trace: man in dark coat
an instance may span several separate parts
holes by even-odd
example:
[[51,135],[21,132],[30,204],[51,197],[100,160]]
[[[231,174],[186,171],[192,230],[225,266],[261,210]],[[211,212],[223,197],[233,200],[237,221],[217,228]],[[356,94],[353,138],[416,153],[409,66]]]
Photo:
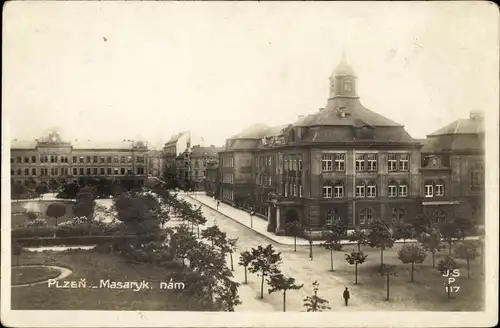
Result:
[[347,287],[346,287],[343,293],[343,297],[345,301],[345,306],[348,306],[348,301],[350,297],[350,293]]

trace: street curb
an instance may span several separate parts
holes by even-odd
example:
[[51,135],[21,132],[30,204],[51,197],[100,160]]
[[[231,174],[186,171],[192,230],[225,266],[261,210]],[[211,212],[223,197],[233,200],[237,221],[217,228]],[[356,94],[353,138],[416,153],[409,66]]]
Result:
[[279,242],[264,234],[252,228],[251,228],[227,215],[219,211],[215,208],[204,203],[191,196],[192,195],[185,194],[186,196],[207,207],[226,217],[239,224],[253,231],[259,235],[271,241],[276,244],[286,246],[293,246],[293,244],[286,244]]

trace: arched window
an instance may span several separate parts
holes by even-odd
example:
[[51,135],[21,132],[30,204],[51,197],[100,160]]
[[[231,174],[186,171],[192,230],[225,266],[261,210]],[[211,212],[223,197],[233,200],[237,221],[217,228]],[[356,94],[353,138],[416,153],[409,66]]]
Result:
[[446,218],[447,216],[445,211],[438,209],[434,211],[432,220],[434,224],[441,224],[446,222]]
[[395,224],[404,222],[405,213],[404,209],[398,208],[393,208],[392,211],[392,223]]
[[296,134],[294,129],[291,129],[289,135],[290,141],[294,142],[296,138]]
[[408,185],[406,181],[404,181],[400,183],[398,187],[398,196],[401,197],[407,197],[408,195]]
[[325,221],[326,226],[332,226],[334,222],[336,222],[340,221],[340,215],[333,209],[329,209],[327,212],[326,219],[326,223]]
[[388,196],[391,197],[397,197],[397,183],[394,181],[389,181],[388,186]]
[[475,192],[482,191],[484,187],[484,171],[482,166],[480,165],[475,165],[471,170],[469,173],[469,188],[471,192]]
[[359,224],[362,225],[366,225],[372,223],[373,219],[373,211],[369,208],[364,208],[360,210],[359,215]]
[[435,183],[435,196],[444,196],[445,192],[445,184],[444,182],[440,180]]
[[344,196],[344,189],[343,182],[339,181],[337,181],[334,186],[334,198],[343,198]]
[[367,197],[371,198],[375,198],[377,193],[377,187],[375,181],[369,181],[367,185]]
[[358,198],[362,198],[366,196],[366,187],[364,182],[358,182],[356,185],[356,197]]
[[332,198],[333,193],[333,189],[332,184],[330,181],[326,181],[323,185],[323,198]]

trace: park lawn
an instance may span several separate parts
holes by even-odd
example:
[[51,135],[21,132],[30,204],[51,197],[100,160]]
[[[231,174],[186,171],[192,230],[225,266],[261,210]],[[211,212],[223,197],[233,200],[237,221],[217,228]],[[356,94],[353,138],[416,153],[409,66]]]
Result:
[[[316,246],[313,251],[316,270],[323,270],[326,276],[330,275],[350,287],[353,300],[362,299],[364,303],[377,304],[381,309],[394,310],[456,311],[484,311],[484,277],[481,273],[479,257],[470,263],[471,278],[467,278],[466,260],[457,259],[460,266],[460,275],[454,285],[460,287],[459,293],[452,294],[453,299],[448,299],[444,284],[446,280],[432,265],[432,258],[430,253],[423,264],[415,264],[414,283],[410,282],[410,276],[411,264],[403,264],[397,257],[397,251],[403,244],[397,244],[391,249],[384,251],[384,263],[396,266],[396,276],[390,276],[390,302],[386,302],[386,276],[382,277],[379,272],[380,264],[380,250],[362,246],[362,251],[368,255],[367,261],[358,266],[358,285],[354,284],[355,280],[354,265],[349,265],[345,260],[345,254],[351,251],[355,246],[344,246],[344,250],[334,253],[334,272],[330,272],[330,252]],[[308,262],[309,247],[302,247],[296,251]],[[436,264],[448,254],[448,250],[446,249],[436,255]],[[328,293],[328,290],[322,290],[323,293]],[[285,256],[290,253],[286,251]]]
[[20,259],[20,265],[42,264],[66,267],[74,272],[63,281],[79,281],[86,278],[87,287],[99,284],[100,279],[109,279],[117,281],[150,281],[153,289],[134,291],[130,289],[84,288],[74,289],[50,288],[45,284],[23,287],[12,288],[11,306],[13,310],[144,310],[162,310],[171,311],[180,310],[197,311],[202,309],[183,295],[172,291],[159,289],[159,282],[164,281],[168,269],[150,264],[141,264],[131,263],[120,256],[92,251],[79,250],[64,252],[23,252]]
[[24,284],[33,283],[50,279],[57,277],[62,273],[58,270],[53,268],[45,267],[39,267],[36,266],[32,267],[12,267],[11,284],[16,285]]

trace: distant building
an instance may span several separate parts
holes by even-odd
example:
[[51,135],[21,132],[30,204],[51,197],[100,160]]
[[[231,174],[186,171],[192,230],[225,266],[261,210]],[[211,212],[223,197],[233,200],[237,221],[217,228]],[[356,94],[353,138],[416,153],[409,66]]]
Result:
[[54,132],[46,137],[32,141],[13,140],[11,144],[11,179],[18,183],[26,183],[32,179],[38,182],[46,182],[51,179],[66,180],[71,180],[79,178],[88,179],[108,178],[113,180],[126,181],[124,180],[134,181],[141,186],[147,177],[148,167],[148,148],[142,141],[125,140],[118,142],[99,142],[88,140],[75,140],[71,142],[62,141],[60,135]]
[[161,178],[163,177],[164,167],[165,166],[164,161],[163,152],[161,151],[156,150],[152,150],[148,152],[148,158],[149,162],[148,167],[148,174],[155,177]]
[[207,164],[205,176],[206,176],[204,183],[204,188],[208,196],[213,197],[219,198],[220,192],[219,168],[219,164],[217,160],[216,162],[208,162]]
[[422,200],[423,210],[435,223],[441,223],[452,218],[470,218],[479,224],[484,224],[484,142],[485,138],[484,131],[484,118],[482,113],[472,111],[468,119],[459,119],[433,133],[428,135],[427,139],[423,140],[421,167],[420,171],[421,175],[420,187]]

